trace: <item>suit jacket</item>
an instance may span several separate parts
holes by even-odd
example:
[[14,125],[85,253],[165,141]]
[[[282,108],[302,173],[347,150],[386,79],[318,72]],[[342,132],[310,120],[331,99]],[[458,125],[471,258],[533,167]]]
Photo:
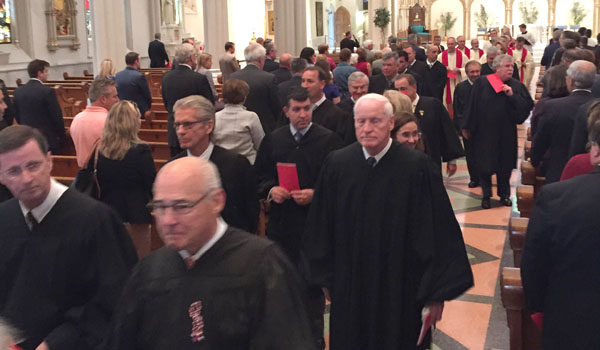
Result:
[[360,46],[357,40],[349,39],[350,38],[345,38],[341,40],[340,45],[340,51],[345,48],[347,48],[352,52],[354,52],[354,48],[359,48]]
[[272,72],[278,69],[279,67],[279,63],[275,62],[274,60],[270,58],[266,58],[264,63],[263,70],[267,72]]
[[453,121],[459,133],[462,128],[464,123],[464,113],[467,106],[468,102],[471,92],[473,86],[468,79],[456,85],[454,93],[453,102],[454,117]]
[[423,48],[419,47],[416,45],[411,45],[413,49],[415,52],[415,58],[416,60],[424,63],[425,62],[427,57],[426,56],[425,50]]
[[[221,215],[228,224],[254,234],[257,229],[259,212],[260,208],[259,206],[256,174],[254,169],[247,159],[247,158],[235,152],[227,150],[214,144],[213,150],[209,158],[210,161],[214,163],[218,170],[221,178],[222,186],[226,194],[226,203]],[[172,158],[171,161],[180,158],[187,157],[187,150],[185,150]]]
[[597,202],[600,195],[600,172],[597,167],[593,173],[578,176],[571,179],[543,186],[539,194],[527,228],[525,248],[523,252],[521,272],[525,302],[530,310],[544,312],[542,339],[542,347],[547,350],[570,349],[600,349],[600,334],[597,330],[600,323],[600,271],[600,262],[598,254],[600,247],[600,236],[597,231],[600,226],[600,217],[597,211]]
[[443,98],[444,90],[446,86],[447,78],[447,70],[445,66],[440,62],[436,60],[431,69],[426,62],[425,65],[426,70],[424,76],[427,83],[426,88],[428,89],[423,92],[424,97],[425,96],[433,97],[443,102]]
[[16,89],[13,100],[14,106],[14,117],[19,124],[27,125],[39,129],[46,137],[48,141],[50,149],[55,154],[59,152],[61,142],[65,135],[65,129],[62,111],[59,104],[54,90],[37,80],[31,79],[27,84],[23,85]]
[[391,86],[384,74],[383,73],[381,74],[375,75],[369,78],[369,87],[368,92],[370,93],[374,93],[383,94],[383,92],[390,89],[394,89],[393,84]]
[[150,68],[160,68],[166,66],[165,62],[169,62],[169,58],[164,45],[160,40],[154,40],[149,43],[148,54],[150,58]]
[[583,153],[587,153],[586,147],[588,142],[587,120],[588,112],[589,108],[593,102],[600,100],[600,99],[591,100],[578,108],[575,114],[575,118],[573,132],[571,138],[571,143],[569,149],[569,159],[575,155]]
[[344,97],[336,106],[345,112],[345,118],[341,122],[340,126],[338,127],[338,131],[342,137],[344,145],[348,145],[352,143],[357,141],[355,133],[354,118],[354,108],[355,102],[349,97]]
[[419,100],[415,108],[414,112],[419,124],[419,128],[424,135],[424,140],[426,152],[440,168],[442,159],[445,162],[464,156],[464,151],[458,135],[447,111],[441,101],[431,97],[419,96]]
[[120,100],[127,100],[135,102],[140,110],[142,116],[144,116],[145,112],[151,108],[152,101],[152,97],[146,77],[134,68],[129,66],[115,75],[115,80],[117,84],[117,91]]
[[[568,96],[547,101],[545,110],[548,113],[540,119],[538,129],[533,140],[531,154],[531,162],[534,166],[538,166],[543,160],[544,164],[546,179],[546,183],[550,183],[559,181],[562,171],[568,160],[569,150],[575,120],[573,111],[579,106],[592,99],[590,92],[584,91],[575,91]],[[549,150],[548,158],[544,157]]]
[[560,43],[558,41],[548,45],[544,50],[543,56],[541,60],[541,65],[545,66],[547,71],[551,66],[552,60],[555,51],[560,47]]
[[207,77],[191,70],[188,66],[182,65],[178,65],[178,67],[168,72],[163,76],[162,83],[162,96],[165,107],[168,112],[168,142],[171,147],[178,147],[179,144],[177,138],[173,125],[174,120],[173,107],[176,101],[182,98],[192,95],[200,95],[206,98],[214,104],[214,98]]
[[222,78],[223,82],[224,82],[230,79],[230,75],[235,72],[240,70],[240,67],[234,55],[226,53],[219,59],[219,66],[222,74]]
[[278,68],[271,73],[274,74],[276,78],[276,84],[280,84],[283,82],[290,80],[292,77],[292,75],[289,69],[280,67]]
[[247,82],[250,88],[250,92],[246,99],[245,105],[247,109],[256,113],[259,117],[265,133],[268,133],[275,129],[277,119],[282,110],[279,97],[277,93],[277,86],[275,82],[275,75],[261,70],[255,64],[248,64],[245,68],[232,74],[230,79],[239,79]]
[[281,106],[285,106],[287,103],[287,99],[288,95],[292,89],[297,87],[301,87],[301,76],[293,75],[289,80],[282,82],[278,84],[278,92]]

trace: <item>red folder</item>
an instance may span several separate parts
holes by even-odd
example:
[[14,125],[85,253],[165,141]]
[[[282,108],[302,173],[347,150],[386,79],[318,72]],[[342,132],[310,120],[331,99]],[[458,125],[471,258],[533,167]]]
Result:
[[449,78],[453,79],[457,78],[457,74],[454,71],[450,70],[448,71],[447,72],[447,78]]
[[504,84],[501,79],[500,79],[496,73],[492,74],[486,75],[489,82],[495,91],[497,93],[501,92],[503,88]]
[[279,181],[279,185],[289,191],[300,190],[300,189],[296,164],[292,163],[277,163],[277,169]]

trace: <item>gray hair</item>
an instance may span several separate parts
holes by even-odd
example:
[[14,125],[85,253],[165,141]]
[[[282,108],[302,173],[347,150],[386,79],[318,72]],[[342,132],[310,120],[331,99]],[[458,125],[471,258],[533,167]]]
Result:
[[393,107],[389,100],[385,97],[379,94],[373,93],[369,93],[359,98],[354,107],[354,113],[356,118],[356,112],[359,106],[369,100],[374,100],[379,102],[383,104],[384,110],[384,116],[388,118],[392,118],[394,114],[393,111]]
[[495,46],[491,46],[486,49],[486,55],[489,56],[495,55],[500,53],[500,50]]
[[292,74],[295,74],[300,73],[304,71],[308,65],[308,63],[305,59],[301,58],[294,58],[292,61],[290,70]]
[[362,46],[363,48],[368,49],[369,46],[373,44],[373,41],[371,40],[365,40],[364,42],[363,40]]
[[394,58],[395,62],[397,63],[399,58],[398,53],[394,52],[386,52],[382,57],[382,61],[386,61],[392,58]]
[[367,75],[362,72],[358,71],[354,71],[348,78],[348,85],[350,85],[352,83],[361,79],[369,79]]
[[178,45],[175,52],[175,59],[176,59],[178,63],[186,64],[192,57],[195,53],[195,49],[194,46],[188,43],[185,43]]
[[263,57],[266,55],[266,51],[264,47],[262,45],[255,43],[251,43],[251,44],[247,46],[244,50],[244,56],[247,62],[257,62]]
[[407,38],[408,43],[413,44],[418,44],[418,36],[415,34],[409,34]]
[[195,114],[196,120],[200,121],[204,121],[215,120],[215,107],[209,100],[202,96],[198,95],[192,95],[178,100],[173,107],[173,111],[175,112],[179,109],[185,109],[187,108],[195,110]]
[[271,54],[269,53],[275,49],[276,49],[275,43],[274,42],[270,42],[266,44],[265,43],[264,49],[265,47],[265,54]]
[[162,33],[158,32],[154,34],[154,38],[156,39],[160,39],[161,38],[161,34]]
[[496,69],[501,66],[504,61],[510,61],[512,65],[513,62],[514,64],[514,60],[512,56],[506,54],[502,54],[497,56],[496,56],[493,62],[493,65],[495,69]]
[[588,89],[592,87],[595,81],[596,69],[594,64],[590,62],[583,60],[577,60],[572,63],[567,70],[567,76],[571,77],[576,88],[581,89]]
[[116,87],[116,83],[114,80],[107,78],[101,78],[95,80],[92,82],[88,91],[88,97],[92,103],[99,99],[103,95],[108,95],[109,91],[108,92],[108,87],[112,86]]

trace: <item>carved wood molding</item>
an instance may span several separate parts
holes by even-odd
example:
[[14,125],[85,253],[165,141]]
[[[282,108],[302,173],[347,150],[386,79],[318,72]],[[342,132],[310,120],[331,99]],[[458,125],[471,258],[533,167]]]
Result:
[[77,32],[77,17],[76,2],[73,0],[63,0],[63,4],[64,8],[61,10],[55,9],[54,0],[47,0],[45,13],[46,15],[48,40],[47,45],[48,49],[54,51],[61,47],[69,47],[74,50],[79,49],[80,44]]

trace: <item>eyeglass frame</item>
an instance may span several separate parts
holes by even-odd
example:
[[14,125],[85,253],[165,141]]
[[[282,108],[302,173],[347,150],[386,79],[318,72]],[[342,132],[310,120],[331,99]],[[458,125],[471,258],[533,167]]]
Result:
[[195,125],[199,123],[205,123],[209,121],[213,120],[213,118],[204,118],[202,119],[190,122],[185,122],[179,123],[175,122],[173,123],[173,127],[175,131],[178,130],[179,127],[182,126],[184,130],[189,130]]
[[[146,206],[153,216],[162,216],[166,214],[166,210],[170,207],[174,215],[186,215],[190,213],[192,209],[209,196],[215,192],[218,188],[214,188],[209,190],[197,200],[191,203],[184,200],[179,200],[171,201],[171,204],[167,205],[163,205],[157,208],[157,202],[163,202],[161,201],[153,201],[149,202]],[[178,209],[175,208],[176,205],[185,205],[185,206]],[[162,211],[162,213],[157,213],[158,210]]]

